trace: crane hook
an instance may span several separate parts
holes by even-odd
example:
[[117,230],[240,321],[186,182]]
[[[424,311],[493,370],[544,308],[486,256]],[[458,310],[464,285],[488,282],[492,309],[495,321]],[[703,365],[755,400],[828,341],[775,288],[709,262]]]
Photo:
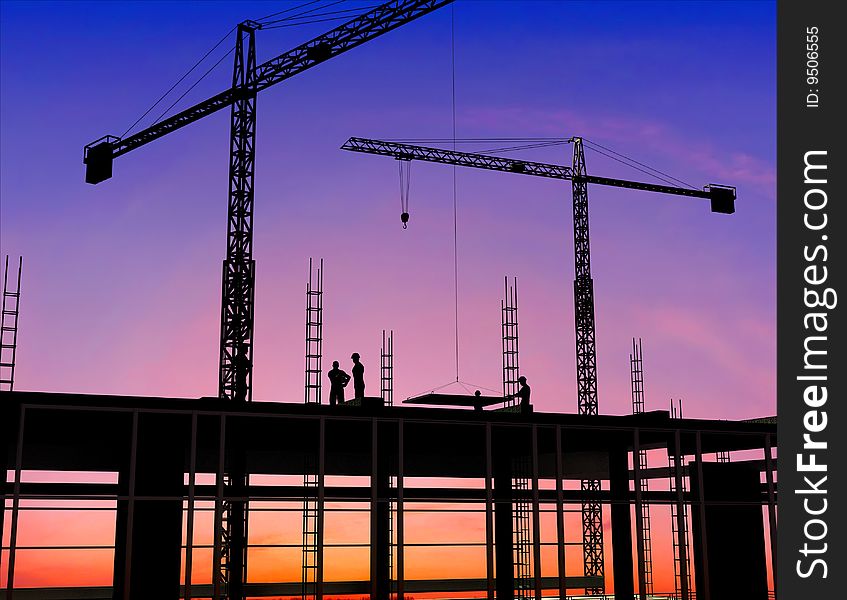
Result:
[[409,201],[410,178],[411,172],[411,159],[406,159],[398,158],[398,162],[400,179],[401,220],[403,224],[403,230],[407,229],[407,225],[409,220],[409,211],[408,213]]

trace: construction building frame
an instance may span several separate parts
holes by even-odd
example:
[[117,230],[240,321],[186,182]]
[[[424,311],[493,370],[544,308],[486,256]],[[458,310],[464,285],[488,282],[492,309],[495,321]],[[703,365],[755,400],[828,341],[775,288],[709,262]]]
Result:
[[[193,533],[201,505],[218,509],[227,501],[258,503],[287,502],[300,511],[305,493],[316,496],[317,518],[314,597],[362,593],[376,600],[412,593],[481,591],[488,599],[509,600],[517,596],[513,558],[513,513],[518,502],[531,506],[533,599],[555,592],[561,599],[607,583],[566,570],[565,552],[571,545],[564,530],[566,509],[590,500],[606,506],[611,516],[611,557],[615,600],[645,598],[645,564],[632,564],[642,545],[642,503],[687,507],[692,520],[691,543],[679,540],[681,552],[692,552],[697,600],[773,597],[767,582],[776,554],[776,424],[771,418],[749,421],[673,419],[666,410],[623,416],[483,411],[368,404],[358,406],[257,402],[238,405],[216,398],[185,399],[19,392],[3,392],[0,400],[4,469],[15,475],[3,487],[8,544],[3,547],[6,599],[26,600],[38,592],[15,588],[15,555],[30,548],[18,544],[22,513],[29,501],[109,500],[116,514],[113,586],[91,589],[79,598],[218,598],[227,591],[191,581],[198,548]],[[484,577],[473,579],[405,579],[406,550],[416,545],[405,542],[404,511],[415,502],[477,505],[484,511]],[[362,581],[325,581],[324,527],[328,506],[348,502],[369,506],[369,579]],[[292,475],[292,482],[302,481],[304,464],[317,464],[317,485],[255,485],[249,478],[242,498],[228,498],[223,476],[232,462],[246,465],[247,474]],[[674,469],[675,491],[641,487],[642,480],[668,478],[669,468],[640,468],[639,451],[666,451],[682,469]],[[115,483],[74,483],[24,481],[24,471],[116,473]],[[244,596],[301,595],[302,582],[246,582]],[[463,478],[479,485],[407,487],[406,478]],[[515,489],[513,465],[522,458],[529,466],[529,489]],[[541,513],[555,513],[555,534],[546,540],[540,532]],[[587,476],[601,481],[601,490],[585,491],[578,483]],[[714,459],[717,452],[732,452],[743,458],[725,464]],[[353,477],[370,485],[335,485],[339,477]],[[286,545],[299,548],[299,535]]]

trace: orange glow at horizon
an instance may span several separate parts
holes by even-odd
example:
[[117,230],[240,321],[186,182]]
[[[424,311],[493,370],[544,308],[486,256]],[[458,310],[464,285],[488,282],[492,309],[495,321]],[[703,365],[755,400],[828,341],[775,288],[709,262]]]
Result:
[[[57,507],[53,501],[54,510],[22,510],[19,517],[15,574],[15,587],[110,586],[114,551],[109,547],[114,541],[115,514],[113,510],[84,511]],[[406,579],[485,578],[485,546],[452,546],[448,544],[484,543],[484,513],[415,513],[411,506],[405,516],[406,546],[404,551]],[[281,545],[286,547],[254,547],[249,550],[248,582],[299,582],[301,574],[301,537],[299,503],[289,501],[284,512],[258,511],[251,513],[250,545]],[[369,577],[369,516],[367,512],[327,512],[325,536],[325,581],[366,581]],[[655,592],[674,591],[674,578],[669,506],[652,505],[651,510]],[[542,577],[558,576],[556,547],[550,544],[556,541],[555,514],[541,513]],[[194,547],[191,583],[211,584],[212,548]],[[212,543],[212,511],[200,510],[195,513],[193,544],[203,546]],[[614,592],[609,514],[607,510],[604,518],[607,591]],[[579,545],[566,545],[566,573],[571,576],[582,575],[582,553]],[[578,542],[580,519],[578,512],[568,512],[565,519],[567,544]],[[6,585],[9,551],[4,549],[0,566],[0,586]],[[4,547],[9,546],[10,512],[7,508],[3,536]],[[93,549],[41,549],[58,545],[97,546]],[[765,511],[763,513],[769,562],[769,541]],[[185,581],[185,552],[183,548],[181,580]],[[256,509],[272,506],[270,502],[255,502]],[[368,503],[348,504],[348,508],[365,508]],[[335,544],[361,544],[355,547],[336,547]],[[772,587],[772,574],[768,563],[768,581]],[[22,503],[23,508],[32,507],[36,502]],[[633,569],[633,578],[637,585],[637,568]],[[414,544],[444,544],[437,546],[418,546]],[[187,540],[183,522],[183,544]]]

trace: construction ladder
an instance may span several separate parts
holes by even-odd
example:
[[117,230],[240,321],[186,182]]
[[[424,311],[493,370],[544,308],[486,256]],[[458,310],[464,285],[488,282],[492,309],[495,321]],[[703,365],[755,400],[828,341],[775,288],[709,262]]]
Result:
[[[640,414],[644,412],[645,406],[643,368],[643,357],[641,339],[633,339],[633,350],[630,356],[631,370],[632,408],[634,414]],[[648,596],[653,594],[652,540],[651,531],[650,505],[646,500],[642,500],[641,506],[642,526],[643,555],[640,559],[644,567],[644,590],[639,591]],[[638,455],[639,470],[642,475],[640,479],[640,491],[643,499],[646,499],[649,488],[649,480],[643,476],[647,468],[647,451],[639,448]]]
[[9,255],[5,259],[4,277],[2,301],[2,313],[0,313],[0,391],[13,391],[14,379],[19,311],[20,305],[20,290],[22,266],[22,255],[19,259],[15,290],[9,290]]
[[385,406],[393,406],[393,393],[394,389],[393,380],[393,371],[394,367],[393,358],[393,330],[387,332],[383,329],[382,336],[381,359],[380,375],[381,381],[381,397]]
[[[303,485],[304,491],[302,521],[302,570],[301,575],[303,600],[317,597],[319,534],[319,510],[317,492],[319,485],[319,476],[314,453],[306,451],[305,456]],[[305,404],[321,404],[321,395],[322,369],[321,371],[323,314],[322,310],[323,260],[320,260],[318,268],[314,271],[312,259],[309,261],[309,278],[306,294],[306,335]]]

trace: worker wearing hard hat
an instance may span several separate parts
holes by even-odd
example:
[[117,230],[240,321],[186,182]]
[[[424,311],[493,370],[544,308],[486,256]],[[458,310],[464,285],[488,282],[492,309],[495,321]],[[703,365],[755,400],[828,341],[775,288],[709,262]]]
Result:
[[513,397],[520,399],[520,408],[522,413],[526,413],[530,412],[530,400],[531,388],[527,384],[526,377],[522,376],[517,380],[520,386],[518,392]]
[[353,361],[352,373],[354,386],[354,393],[356,398],[363,398],[365,390],[364,373],[364,367],[360,360],[360,356],[358,353],[354,353],[350,356]]
[[334,367],[327,374],[331,384],[330,391],[329,402],[331,406],[339,405],[344,403],[344,389],[349,382],[351,378],[346,372],[339,368],[339,361],[333,361],[332,366]]

